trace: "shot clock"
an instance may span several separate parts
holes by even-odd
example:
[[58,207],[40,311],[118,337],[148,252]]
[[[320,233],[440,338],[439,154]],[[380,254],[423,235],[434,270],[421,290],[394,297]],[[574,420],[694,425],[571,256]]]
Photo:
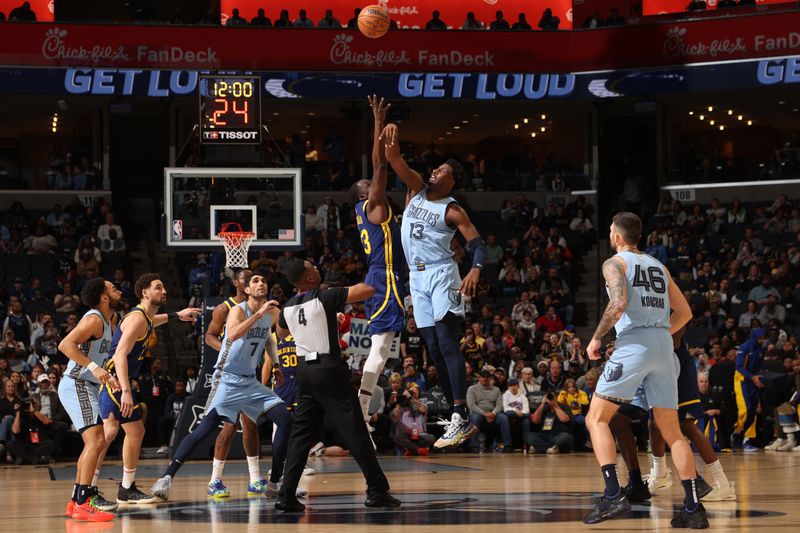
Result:
[[212,75],[201,77],[199,86],[200,134],[201,144],[261,144],[261,101],[260,78],[256,76],[241,76]]

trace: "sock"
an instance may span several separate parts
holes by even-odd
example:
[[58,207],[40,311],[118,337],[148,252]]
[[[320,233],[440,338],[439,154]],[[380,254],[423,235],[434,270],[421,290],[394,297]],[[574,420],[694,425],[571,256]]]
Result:
[[643,483],[640,469],[636,469],[634,470],[629,470],[629,482],[631,486],[636,487],[640,487],[645,485]]
[[252,457],[248,456],[247,459],[249,475],[250,475],[250,483],[255,483],[261,479],[259,467],[259,460],[258,456]]
[[79,488],[79,484],[75,483],[77,484],[74,484],[72,493],[71,498],[71,500],[76,501],[77,501],[78,497]]
[[707,465],[707,468],[710,473],[712,477],[714,482],[719,483],[723,487],[729,484],[729,482],[724,472],[721,464],[718,458],[716,461],[712,463]]
[[616,464],[608,464],[601,467],[602,472],[606,487],[605,492],[605,497],[614,498],[620,494],[620,488]]
[[686,510],[690,512],[694,512],[699,504],[699,499],[697,495],[696,488],[696,479],[691,479],[689,480],[681,480],[685,493],[685,498],[684,503]]
[[219,460],[215,458],[213,460],[212,467],[211,482],[222,478],[223,468],[224,470],[225,461]]
[[653,469],[655,477],[665,477],[667,471],[666,460],[666,456],[659,457],[652,455],[653,465]]
[[[164,475],[173,478],[182,465],[182,461],[173,458],[170,462],[166,470]],[[186,438],[183,439],[186,440]]]
[[129,469],[124,467],[123,470],[122,488],[129,489],[135,480],[136,469]]
[[454,404],[453,408],[454,412],[459,414],[464,420],[468,420],[469,418],[466,413],[466,405],[467,404],[464,403],[460,404]]
[[[372,393],[362,389],[360,389],[358,395],[359,403],[361,408],[362,416],[366,422],[369,418],[369,405],[372,399]],[[377,375],[373,373],[370,377],[370,381],[377,381]],[[367,373],[364,373],[362,380],[362,388],[366,380],[367,382]]]
[[91,490],[89,485],[78,485],[78,494],[76,502],[79,505],[83,505],[89,498],[92,494]]
[[96,487],[97,485],[98,480],[100,472],[99,468],[98,470],[95,470],[94,475],[92,479],[91,486]]

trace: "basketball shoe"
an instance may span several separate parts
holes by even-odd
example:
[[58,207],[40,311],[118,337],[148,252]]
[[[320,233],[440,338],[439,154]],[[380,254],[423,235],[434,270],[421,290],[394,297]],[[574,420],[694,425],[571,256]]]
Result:
[[444,434],[435,442],[434,447],[439,448],[455,447],[461,444],[471,437],[477,431],[477,427],[468,420],[463,419],[459,413],[454,412],[450,420],[441,420],[436,423],[445,426]]

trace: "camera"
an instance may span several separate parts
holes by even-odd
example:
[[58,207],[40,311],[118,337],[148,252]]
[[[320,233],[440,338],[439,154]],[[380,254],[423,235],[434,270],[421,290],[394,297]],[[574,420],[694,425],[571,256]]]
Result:
[[409,398],[406,396],[402,394],[398,394],[397,398],[397,402],[400,407],[407,407],[409,403]]
[[546,399],[549,401],[553,401],[555,398],[554,394],[552,392],[548,392],[546,395]]
[[20,405],[20,409],[19,410],[23,411],[27,411],[31,406],[32,398],[31,397],[27,397],[18,399]]

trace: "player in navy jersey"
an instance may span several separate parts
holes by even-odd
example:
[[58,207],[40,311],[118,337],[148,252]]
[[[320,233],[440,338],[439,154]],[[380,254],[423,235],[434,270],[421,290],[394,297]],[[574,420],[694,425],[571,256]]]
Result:
[[629,512],[631,507],[629,500],[619,484],[616,467],[616,447],[609,424],[621,403],[631,403],[639,386],[644,385],[648,400],[653,407],[653,416],[670,448],[681,478],[685,496],[683,508],[671,522],[674,527],[709,527],[706,515],[697,493],[697,478],[691,449],[681,433],[677,414],[678,406],[677,373],[671,335],[681,329],[691,318],[691,311],[681,291],[673,281],[666,267],[654,258],[639,251],[637,245],[641,237],[642,220],[633,213],[621,212],[614,215],[610,229],[609,241],[616,254],[604,263],[603,272],[610,300],[587,348],[589,359],[599,360],[599,349],[603,338],[613,326],[617,334],[614,353],[607,362],[592,399],[587,419],[593,450],[600,465],[606,488],[602,496],[596,500],[595,508],[582,520],[589,525]]
[[131,386],[131,380],[139,377],[149,341],[155,327],[162,325],[171,318],[192,323],[203,311],[197,308],[188,308],[176,313],[156,314],[157,310],[166,304],[166,291],[158,273],[150,273],[139,276],[134,287],[135,293],[142,300],[121,321],[113,336],[109,355],[104,365],[105,369],[117,378],[121,390],[115,391],[108,382],[102,389],[100,395],[100,406],[105,428],[106,448],[116,437],[120,424],[125,432],[123,447],[123,478],[120,484],[117,497],[118,503],[154,503],[154,498],[143,493],[135,486],[135,475],[145,429],[143,424],[139,407]]
[[368,98],[374,117],[374,129],[372,155],[373,179],[357,181],[350,190],[355,202],[356,220],[361,242],[369,263],[365,283],[375,288],[375,294],[365,302],[366,314],[369,321],[369,332],[371,340],[370,352],[364,365],[359,393],[359,402],[366,424],[369,420],[368,408],[378,379],[389,357],[392,343],[396,335],[402,331],[404,317],[403,298],[399,276],[403,271],[400,231],[400,227],[386,197],[387,171],[384,145],[380,135],[383,129],[385,117],[390,105],[374,96]]
[[[450,194],[463,176],[463,168],[452,158],[435,169],[426,183],[420,174],[408,166],[400,152],[397,126],[389,123],[380,136],[385,142],[387,159],[408,189],[402,223],[401,234],[404,254],[410,270],[410,288],[414,311],[414,317],[438,372],[444,393],[454,407],[452,418],[446,425],[445,433],[433,446],[440,448],[459,445],[475,433],[477,427],[468,419],[466,403],[466,375],[464,361],[459,345],[464,323],[464,311],[462,293],[473,297],[486,255],[485,244],[466,213]],[[473,258],[470,271],[462,281],[451,248],[451,242],[457,230],[466,241]]]
[[115,378],[102,366],[109,353],[113,332],[114,310],[120,302],[121,292],[108,281],[98,277],[88,280],[81,291],[81,302],[91,308],[72,331],[61,342],[58,347],[70,360],[58,390],[59,399],[82,437],[84,446],[77,463],[76,481],[72,497],[68,502],[66,515],[83,521],[109,521],[115,516],[106,511],[116,510],[116,504],[106,501],[98,492],[95,472],[99,470],[98,460],[105,447],[105,442],[99,400],[99,388],[109,382],[113,388],[120,388]]

